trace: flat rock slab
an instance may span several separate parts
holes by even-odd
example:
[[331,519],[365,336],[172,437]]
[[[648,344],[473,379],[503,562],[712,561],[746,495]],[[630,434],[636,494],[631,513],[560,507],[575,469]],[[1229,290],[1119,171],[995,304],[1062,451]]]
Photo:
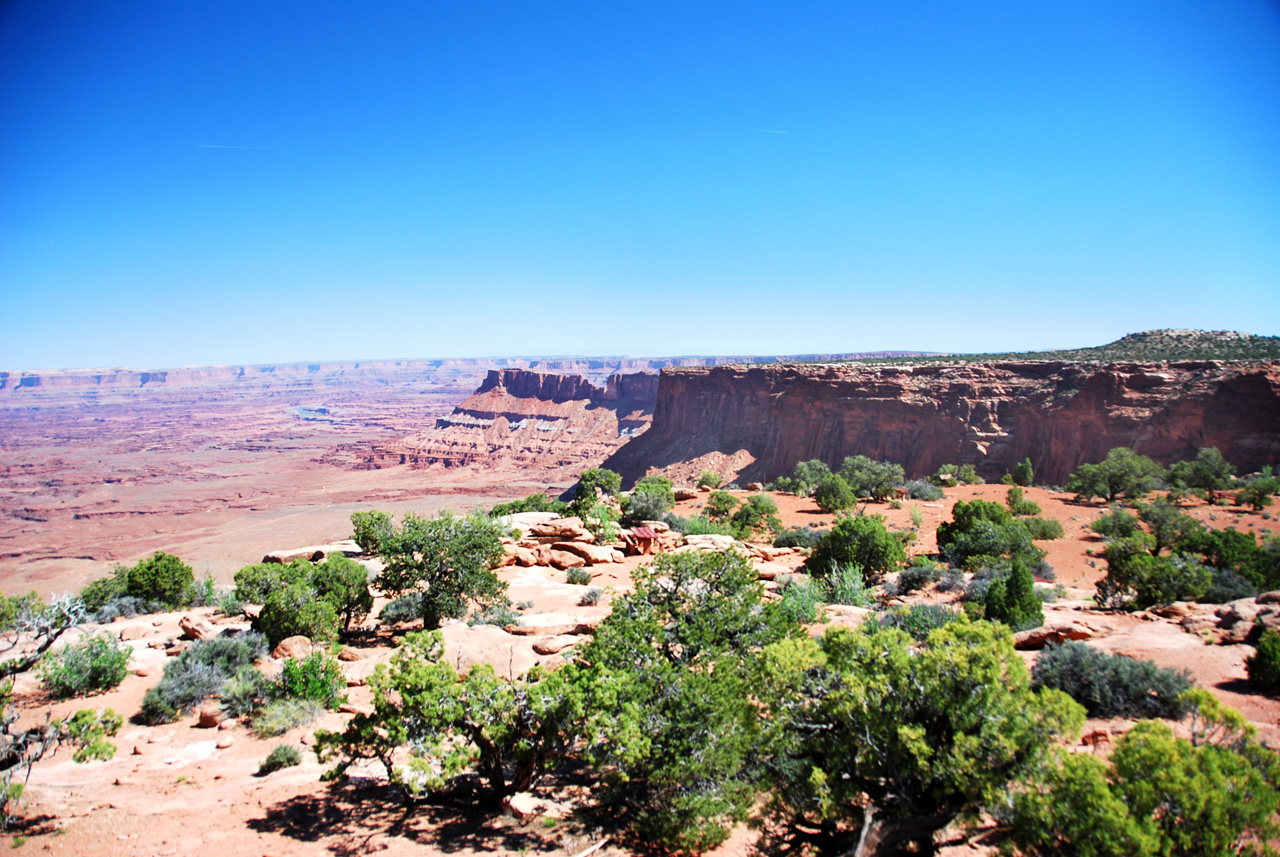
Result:
[[544,655],[554,655],[578,643],[583,639],[580,635],[570,634],[564,634],[534,643],[533,649],[536,653]]
[[1078,623],[1054,623],[1016,633],[1014,637],[1015,648],[1021,650],[1038,650],[1050,643],[1058,644],[1070,640],[1086,640],[1094,636],[1094,632],[1090,628]]

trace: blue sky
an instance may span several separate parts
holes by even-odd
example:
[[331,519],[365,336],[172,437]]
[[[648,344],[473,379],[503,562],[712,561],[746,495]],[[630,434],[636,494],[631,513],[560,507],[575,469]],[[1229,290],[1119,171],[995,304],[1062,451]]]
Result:
[[772,354],[894,349],[984,351],[1101,344],[1136,329],[1190,327],[1280,334],[1280,5],[1274,2],[760,3],[111,2],[7,0],[0,20],[0,369],[537,354]]

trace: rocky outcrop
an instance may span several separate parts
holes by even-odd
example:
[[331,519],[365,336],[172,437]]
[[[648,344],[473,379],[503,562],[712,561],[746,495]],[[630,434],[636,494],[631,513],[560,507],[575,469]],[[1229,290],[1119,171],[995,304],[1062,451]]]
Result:
[[585,377],[534,372],[522,369],[491,370],[477,390],[445,417],[438,419],[434,428],[415,436],[375,447],[366,457],[367,466],[382,467],[406,464],[419,468],[455,469],[474,465],[488,470],[567,471],[581,470],[604,459],[629,438],[649,427],[658,386],[657,374],[643,373],[611,376],[604,387],[596,387]]
[[812,365],[731,366],[662,370],[652,428],[604,462],[632,482],[653,467],[681,477],[680,465],[706,457],[737,456],[739,481],[770,478],[789,472],[797,462],[816,458],[837,466],[846,455],[861,454],[902,463],[909,477],[931,474],[944,463],[974,464],[987,479],[997,479],[1025,457],[1031,457],[1039,482],[1060,483],[1082,463],[1100,461],[1111,447],[1127,446],[1163,462],[1194,456],[1198,447],[1215,446],[1244,473],[1280,461],[1280,366],[1274,363],[1243,364],[1206,361],[1143,363],[1021,362],[931,364],[910,366]]

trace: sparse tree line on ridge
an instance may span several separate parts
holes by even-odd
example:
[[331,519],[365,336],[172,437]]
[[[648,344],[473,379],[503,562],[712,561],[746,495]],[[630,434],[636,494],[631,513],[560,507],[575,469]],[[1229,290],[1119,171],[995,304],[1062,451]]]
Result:
[[[584,473],[569,503],[540,494],[478,514],[402,518],[375,511],[353,514],[354,539],[385,566],[373,585],[393,599],[380,614],[383,622],[423,621],[372,678],[373,712],[356,714],[342,732],[319,732],[317,751],[340,780],[353,762],[374,761],[407,801],[419,801],[468,779],[493,800],[527,789],[571,759],[595,772],[598,796],[641,841],[672,851],[698,852],[716,845],[741,821],[759,826],[764,850],[862,854],[929,853],[936,836],[986,816],[1006,850],[1024,855],[1233,854],[1265,850],[1280,802],[1280,757],[1260,743],[1244,719],[1179,673],[1075,644],[1046,648],[1031,671],[1014,650],[1011,632],[1042,624],[1041,600],[1054,576],[1036,542],[1063,534],[1021,490],[1035,481],[1030,460],[1013,469],[1005,502],[959,501],[937,532],[938,558],[906,557],[916,531],[892,531],[866,501],[940,500],[945,486],[978,482],[971,466],[946,466],[928,480],[906,480],[899,465],[851,455],[837,472],[818,461],[803,462],[772,487],[811,497],[836,519],[829,530],[781,527],[775,502],[764,492],[736,498],[708,471],[697,480],[712,489],[697,516],[675,516],[671,481],[650,475],[624,495],[619,475],[597,467]],[[101,635],[55,650],[58,637],[83,621],[204,604],[238,615],[244,603],[260,604],[253,631],[196,642],[170,662],[135,717],[142,723],[167,723],[214,697],[229,715],[247,717],[260,735],[280,734],[343,702],[344,681],[328,646],[364,619],[374,605],[366,569],[346,557],[247,566],[235,575],[236,591],[221,596],[176,557],[160,553],[47,606],[30,596],[0,601],[0,622],[14,642],[37,640],[39,652],[1,663],[9,676],[35,667],[53,696],[82,696],[119,685],[127,669],[128,649]],[[503,553],[504,515],[531,510],[577,515],[601,542],[616,537],[618,526],[661,520],[683,533],[719,533],[808,549],[807,570],[768,595],[747,558],[736,552],[663,554],[633,574],[635,591],[614,598],[611,613],[563,667],[505,679],[483,664],[461,675],[443,659],[442,621],[507,621],[514,614],[494,567]],[[1264,510],[1279,486],[1269,471],[1241,482],[1215,449],[1166,470],[1128,449],[1115,449],[1103,461],[1077,469],[1064,487],[1084,503],[1099,497],[1113,506],[1091,528],[1106,540],[1107,577],[1098,586],[1099,606],[1133,610],[1183,600],[1228,600],[1280,587],[1280,543],[1230,529],[1208,529],[1177,507],[1188,493],[1234,490],[1236,502]],[[32,764],[64,742],[76,747],[76,759],[109,758],[120,716],[87,709],[37,730],[13,731],[14,713],[5,707],[3,801],[7,821]],[[927,586],[962,592],[963,611],[936,604],[880,609],[855,629],[831,628],[816,640],[807,628],[823,603],[871,604]],[[1064,752],[1087,716],[1148,717],[1118,740],[1109,759]],[[1267,692],[1280,692],[1280,638],[1268,631],[1249,663],[1250,679]],[[322,644],[311,656],[286,660],[280,679],[268,679],[255,665],[268,649],[297,634]],[[296,750],[276,748],[263,772],[297,763]],[[1186,722],[1180,738],[1165,721]]]

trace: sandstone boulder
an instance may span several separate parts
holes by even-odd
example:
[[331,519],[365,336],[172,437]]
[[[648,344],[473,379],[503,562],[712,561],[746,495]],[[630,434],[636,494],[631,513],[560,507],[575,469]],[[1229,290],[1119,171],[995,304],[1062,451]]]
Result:
[[1257,595],[1255,602],[1260,605],[1273,604],[1280,604],[1280,590],[1274,590]]
[[770,563],[756,563],[755,568],[759,579],[769,581],[776,580],[780,575],[791,574],[793,570],[786,566]]
[[605,564],[623,561],[623,555],[615,549],[608,546],[576,542],[558,542],[551,545],[552,551],[559,551],[575,555],[581,558],[588,564]]
[[531,567],[538,564],[538,560],[536,552],[526,547],[518,547],[516,555],[516,564],[522,567]]
[[215,702],[210,702],[200,706],[198,718],[198,726],[201,728],[217,728],[226,718],[225,713],[219,704]]
[[746,486],[747,491],[753,491],[757,492],[765,490],[763,484],[758,482],[749,482]]
[[553,567],[562,570],[566,570],[572,568],[580,568],[586,565],[587,561],[580,556],[576,554],[561,550],[557,550],[553,548],[550,552],[549,564]]
[[283,639],[272,652],[272,658],[277,659],[293,658],[300,659],[310,655],[313,650],[312,640],[304,636],[298,635]]
[[120,641],[129,641],[142,638],[146,632],[143,627],[136,625],[131,625],[122,629],[119,634]]
[[1049,624],[1039,627],[1016,633],[1014,639],[1015,648],[1019,650],[1038,650],[1051,643],[1059,644],[1069,640],[1085,640],[1093,637],[1093,631],[1082,624],[1071,622]]
[[700,535],[692,535],[684,537],[684,546],[697,550],[710,551],[724,551],[734,547],[736,541],[732,536],[713,534],[702,534]]
[[675,489],[674,494],[675,500],[678,502],[696,499],[700,495],[696,489]]
[[504,807],[508,813],[520,820],[528,820],[541,815],[546,809],[545,803],[528,792],[518,792],[504,799]]
[[594,535],[582,525],[580,519],[573,517],[555,519],[546,523],[534,525],[525,533],[526,537],[547,543],[565,541],[585,542],[590,543],[595,541]]
[[364,659],[364,656],[349,647],[344,646],[337,654],[338,660],[346,662],[356,662]]
[[536,653],[544,655],[552,655],[557,654],[581,641],[582,637],[577,635],[569,634],[564,634],[545,640],[538,641],[533,644],[533,648]]
[[205,640],[213,638],[218,633],[209,623],[196,619],[189,615],[184,615],[180,620],[179,625],[182,631],[182,638],[192,640]]

